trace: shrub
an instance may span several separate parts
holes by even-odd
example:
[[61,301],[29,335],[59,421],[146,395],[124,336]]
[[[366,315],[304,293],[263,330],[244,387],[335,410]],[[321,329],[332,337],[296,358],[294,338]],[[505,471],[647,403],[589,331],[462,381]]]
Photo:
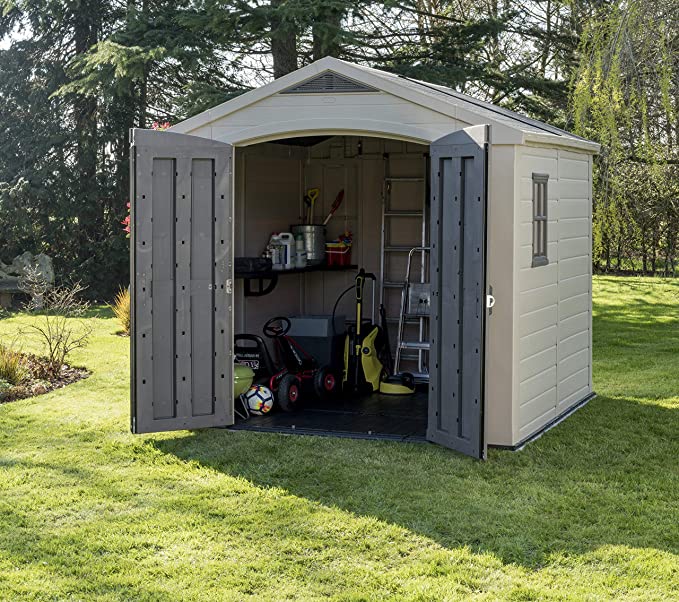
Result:
[[43,377],[54,378],[58,376],[68,355],[75,349],[85,347],[89,341],[94,326],[85,319],[90,303],[81,299],[81,294],[86,288],[78,282],[70,285],[48,286],[37,274],[27,272],[20,282],[20,287],[31,295],[31,300],[26,307],[27,311],[35,312],[35,320],[27,327],[27,331],[35,335],[42,344],[48,361]]
[[5,381],[13,385],[19,384],[27,375],[27,369],[22,356],[19,352],[14,350],[9,347],[0,344],[0,381]]
[[121,287],[114,299],[113,305],[111,306],[115,315],[120,322],[123,329],[124,334],[129,335],[130,333],[130,292],[129,288],[123,288]]

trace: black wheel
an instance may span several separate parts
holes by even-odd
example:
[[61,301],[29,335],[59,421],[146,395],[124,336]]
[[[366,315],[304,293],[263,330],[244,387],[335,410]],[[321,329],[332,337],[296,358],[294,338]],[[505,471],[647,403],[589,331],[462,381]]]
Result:
[[299,408],[299,398],[301,391],[301,382],[297,377],[291,374],[287,374],[281,379],[278,390],[278,403],[283,411],[290,412]]
[[313,382],[315,394],[321,399],[329,399],[338,393],[339,381],[334,371],[328,366],[323,366],[317,370]]

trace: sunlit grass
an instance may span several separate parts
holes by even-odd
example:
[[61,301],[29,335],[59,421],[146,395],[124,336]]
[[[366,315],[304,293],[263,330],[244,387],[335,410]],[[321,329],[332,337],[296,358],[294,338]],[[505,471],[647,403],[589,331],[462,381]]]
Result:
[[[678,284],[663,279],[595,278],[595,386],[600,397],[520,453],[493,450],[484,464],[432,445],[286,436],[218,430],[133,437],[128,431],[128,339],[114,335],[121,328],[109,310],[92,313],[95,330],[90,348],[76,352],[74,362],[92,369],[92,377],[46,396],[0,406],[0,600],[327,600],[670,600],[679,598],[679,462],[679,345]],[[0,340],[10,337],[29,317],[18,315],[0,321]]]

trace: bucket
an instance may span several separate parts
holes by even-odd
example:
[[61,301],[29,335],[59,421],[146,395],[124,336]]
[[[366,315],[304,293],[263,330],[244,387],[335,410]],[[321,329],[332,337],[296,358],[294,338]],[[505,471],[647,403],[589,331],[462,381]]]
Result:
[[307,265],[311,266],[323,263],[325,256],[325,234],[326,228],[322,225],[296,225],[291,227],[291,230],[294,235],[301,235],[303,239],[305,248],[307,255]]
[[349,266],[351,263],[351,246],[347,245],[343,242],[329,242],[331,243],[326,243],[325,248],[327,259],[327,266]]

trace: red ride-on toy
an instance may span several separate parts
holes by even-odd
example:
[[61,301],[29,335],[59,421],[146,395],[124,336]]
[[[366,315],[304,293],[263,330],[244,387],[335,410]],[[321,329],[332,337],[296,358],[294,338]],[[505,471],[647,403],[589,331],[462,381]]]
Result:
[[330,366],[319,366],[316,360],[309,354],[291,337],[287,335],[291,327],[291,321],[285,317],[276,317],[269,320],[264,326],[263,331],[266,336],[272,339],[280,363],[283,367],[270,378],[270,389],[275,392],[277,400],[281,408],[286,411],[293,411],[299,407],[299,398],[303,389],[307,390],[311,389],[321,399],[328,399],[337,393],[339,386],[339,380]]

